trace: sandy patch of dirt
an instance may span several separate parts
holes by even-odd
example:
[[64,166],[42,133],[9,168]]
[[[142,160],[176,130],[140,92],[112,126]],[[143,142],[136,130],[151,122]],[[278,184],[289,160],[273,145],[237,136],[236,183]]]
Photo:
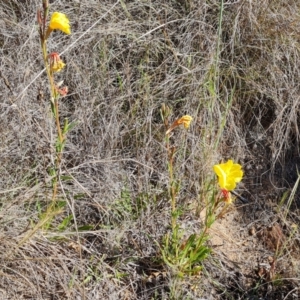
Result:
[[228,277],[234,278],[234,285],[244,290],[245,292],[251,290],[257,282],[264,283],[266,287],[279,278],[283,280],[286,278],[298,278],[300,267],[299,260],[299,247],[292,244],[293,239],[290,238],[296,225],[281,222],[277,220],[264,225],[262,221],[256,223],[252,222],[246,223],[241,220],[243,217],[243,210],[248,210],[251,204],[239,206],[233,204],[227,214],[223,217],[215,221],[209,231],[211,245],[214,253],[218,260],[222,270]]

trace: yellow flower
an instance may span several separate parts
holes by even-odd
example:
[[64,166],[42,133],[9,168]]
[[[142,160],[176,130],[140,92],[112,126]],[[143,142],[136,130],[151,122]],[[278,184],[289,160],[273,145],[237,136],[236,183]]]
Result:
[[54,12],[51,17],[49,28],[51,31],[57,29],[67,34],[70,34],[71,32],[70,27],[69,20],[65,14],[58,12]]
[[166,134],[168,134],[176,127],[182,124],[183,124],[186,129],[188,129],[190,125],[190,124],[193,119],[192,117],[188,115],[185,115],[175,121],[174,122],[171,126],[167,131]]
[[50,68],[52,72],[58,72],[62,70],[65,66],[65,64],[60,58],[59,54],[55,52],[54,52],[50,54],[49,53],[48,58],[50,62]]
[[51,65],[51,70],[54,72],[60,72],[65,66],[65,62],[64,64],[62,60],[60,60],[58,61],[53,63],[52,67]]
[[214,165],[214,168],[213,166],[214,171],[218,177],[218,179],[219,185],[221,189],[225,189],[227,191],[231,191],[235,189],[237,183],[241,181],[243,176],[243,171],[240,169],[242,168],[240,164],[235,164],[232,160],[228,160],[228,162],[222,164]]
[[191,116],[187,115],[184,116],[177,120],[177,123],[178,125],[183,124],[186,129],[188,129],[193,118]]

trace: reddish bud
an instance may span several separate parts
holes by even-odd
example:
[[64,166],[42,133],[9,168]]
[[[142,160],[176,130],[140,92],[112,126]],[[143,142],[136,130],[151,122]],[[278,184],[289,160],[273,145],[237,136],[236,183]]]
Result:
[[68,87],[66,86],[60,89],[58,89],[59,94],[62,96],[66,96],[68,92]]

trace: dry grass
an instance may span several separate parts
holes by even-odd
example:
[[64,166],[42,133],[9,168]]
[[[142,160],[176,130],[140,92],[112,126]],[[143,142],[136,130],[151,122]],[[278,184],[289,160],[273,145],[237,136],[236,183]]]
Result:
[[[74,179],[60,183],[60,199],[66,201],[64,212],[57,217],[48,231],[39,230],[25,245],[17,246],[24,235],[39,219],[51,196],[48,174],[53,150],[54,130],[49,109],[48,85],[42,64],[36,21],[36,10],[42,1],[2,0],[0,4],[0,113],[1,143],[0,210],[1,230],[0,258],[1,264],[0,299],[202,299],[297,299],[299,295],[299,233],[292,234],[292,224],[299,225],[299,193],[295,192],[287,219],[283,218],[285,204],[277,209],[284,192],[291,190],[296,181],[299,164],[299,55],[300,1],[246,1],[224,1],[223,15],[220,19],[221,1],[188,0],[176,1],[52,1],[51,10],[64,11],[72,22],[72,35],[54,34],[49,45],[50,49],[60,52],[68,65],[62,75],[71,92],[61,103],[62,115],[78,123],[69,135],[65,151],[62,172]],[[233,157],[245,167],[244,196],[250,200],[249,204],[237,209],[235,217],[223,220],[231,229],[223,244],[214,244],[212,257],[206,262],[202,276],[178,281],[169,269],[160,262],[157,244],[170,226],[169,203],[166,189],[168,178],[164,145],[164,130],[159,111],[163,102],[173,109],[172,119],[187,113],[194,117],[194,123],[188,132],[176,131],[172,141],[181,149],[176,161],[178,178],[182,181],[179,200],[185,211],[181,221],[187,230],[196,231],[200,223],[192,208],[200,201],[204,185],[212,176],[212,165],[220,160]],[[264,228],[277,228],[278,223],[286,240],[278,254],[276,274],[280,280],[276,282],[257,276],[257,261],[268,264],[267,257],[277,255],[271,241],[276,238],[268,236]],[[70,215],[74,217],[66,226],[59,228],[64,218]],[[263,234],[248,235],[251,228]]]

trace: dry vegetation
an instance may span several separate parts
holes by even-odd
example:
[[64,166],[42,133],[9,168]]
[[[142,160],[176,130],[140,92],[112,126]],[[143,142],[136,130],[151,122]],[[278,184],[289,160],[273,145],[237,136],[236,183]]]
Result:
[[[250,0],[224,1],[221,16],[222,0],[109,1],[50,1],[52,11],[61,11],[67,14],[72,23],[72,33],[69,37],[57,32],[51,37],[50,49],[60,52],[68,67],[61,74],[69,88],[69,94],[61,103],[62,116],[77,122],[77,126],[70,132],[65,150],[62,172],[69,179],[61,181],[59,199],[64,207],[47,230],[39,230],[22,246],[17,245],[40,218],[51,197],[48,170],[51,163],[55,130],[50,114],[48,83],[43,68],[36,21],[36,8],[42,5],[40,0],[1,0],[0,5],[0,77],[1,149],[0,204],[1,244],[0,299],[282,299],[300,299],[299,235],[296,226],[300,226],[298,181],[299,157],[300,67],[300,1]],[[201,225],[194,208],[203,201],[206,182],[213,177],[212,166],[223,159],[233,158],[243,165],[246,174],[240,191],[250,202],[242,205],[237,200],[234,210],[212,227],[211,236],[212,255],[203,263],[203,272],[198,276],[178,279],[166,265],[161,262],[158,244],[170,225],[170,203],[167,192],[168,176],[164,143],[164,129],[159,110],[163,102],[172,108],[172,120],[185,113],[195,118],[189,131],[177,130],[172,137],[179,150],[176,173],[182,184],[178,200],[183,208],[181,222],[188,232],[196,232]]]

